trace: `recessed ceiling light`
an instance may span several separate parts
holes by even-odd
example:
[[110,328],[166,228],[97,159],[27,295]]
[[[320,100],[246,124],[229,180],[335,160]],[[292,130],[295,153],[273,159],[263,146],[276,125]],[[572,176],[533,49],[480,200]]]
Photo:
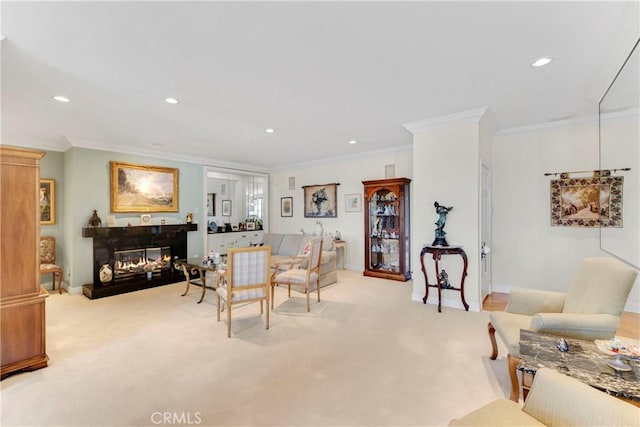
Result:
[[350,140],[349,143],[349,144],[353,144],[352,145],[357,143],[358,142],[354,140]]
[[540,67],[544,66],[548,64],[552,61],[552,58],[550,57],[541,57],[537,59],[531,64],[534,67]]
[[70,99],[66,97],[62,96],[54,96],[53,99],[60,102],[66,103],[70,102]]
[[157,148],[162,147],[162,144],[158,143],[151,143],[151,146]]
[[271,128],[267,128],[266,130],[265,128],[265,132],[271,134],[275,132],[275,130]]
[[165,99],[166,102],[170,104],[177,104],[178,102],[178,100],[174,98],[170,97],[169,97]]

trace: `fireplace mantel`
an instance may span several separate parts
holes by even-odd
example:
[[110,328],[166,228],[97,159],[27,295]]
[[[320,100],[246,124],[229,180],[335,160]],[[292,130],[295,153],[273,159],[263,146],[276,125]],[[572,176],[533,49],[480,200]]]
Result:
[[136,249],[147,249],[165,247],[170,250],[172,259],[187,259],[187,233],[198,229],[197,224],[177,224],[173,225],[151,225],[139,226],[82,228],[82,237],[93,238],[93,283],[83,285],[83,294],[92,299],[120,294],[178,282],[184,280],[181,271],[175,268],[172,261],[170,268],[162,271],[154,272],[151,279],[147,279],[145,272],[131,274],[127,273],[126,277],[118,277],[114,274],[110,281],[104,283],[100,281],[100,269],[107,263],[113,271],[115,262],[114,253]]
[[197,231],[197,224],[162,225],[126,226],[128,227],[88,227],[82,229],[82,236],[87,237],[110,238],[131,235],[157,234],[169,232],[182,232]]

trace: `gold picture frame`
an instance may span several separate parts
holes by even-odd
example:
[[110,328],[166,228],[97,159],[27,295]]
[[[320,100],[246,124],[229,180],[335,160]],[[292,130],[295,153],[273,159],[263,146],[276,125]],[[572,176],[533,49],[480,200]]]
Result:
[[40,221],[41,225],[52,225],[56,223],[56,216],[55,183],[55,179],[40,179],[40,194],[39,198],[40,214]]
[[179,195],[178,178],[179,170],[175,168],[161,167],[111,161],[110,166],[110,204],[111,212],[179,212]]

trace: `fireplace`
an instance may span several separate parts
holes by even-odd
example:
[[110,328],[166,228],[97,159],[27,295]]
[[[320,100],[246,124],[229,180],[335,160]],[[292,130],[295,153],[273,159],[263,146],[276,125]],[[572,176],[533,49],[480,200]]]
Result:
[[[91,299],[99,298],[173,283],[184,280],[182,273],[174,265],[173,260],[187,258],[187,232],[198,230],[196,224],[177,225],[83,228],[83,237],[93,237],[93,283],[83,285],[83,294]],[[101,269],[111,270],[111,275],[102,275],[102,280],[111,276],[109,280],[101,281]],[[147,277],[147,272],[153,273]]]
[[113,254],[114,264],[112,269],[114,279],[118,279],[131,276],[148,271],[153,272],[160,272],[171,269],[171,262],[172,258],[170,245],[165,247],[141,248],[126,250],[115,250]]

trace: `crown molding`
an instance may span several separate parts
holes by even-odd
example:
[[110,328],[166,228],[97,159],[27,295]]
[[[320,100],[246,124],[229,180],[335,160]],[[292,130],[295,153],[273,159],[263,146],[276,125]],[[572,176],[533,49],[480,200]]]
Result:
[[413,150],[413,144],[407,144],[395,147],[389,147],[381,149],[345,155],[305,162],[298,162],[293,165],[289,164],[285,165],[276,166],[269,169],[271,171],[298,169],[326,165],[335,165],[336,162],[341,162],[351,160],[360,160],[366,157],[398,152]]
[[409,123],[403,125],[404,128],[413,133],[420,130],[437,126],[445,125],[457,122],[471,120],[479,121],[488,109],[488,105],[474,109],[448,115],[431,118]]
[[554,128],[584,124],[598,124],[598,114],[593,114],[591,115],[569,119],[550,122],[546,122],[518,127],[508,128],[499,130],[495,136],[530,132],[535,131]]

